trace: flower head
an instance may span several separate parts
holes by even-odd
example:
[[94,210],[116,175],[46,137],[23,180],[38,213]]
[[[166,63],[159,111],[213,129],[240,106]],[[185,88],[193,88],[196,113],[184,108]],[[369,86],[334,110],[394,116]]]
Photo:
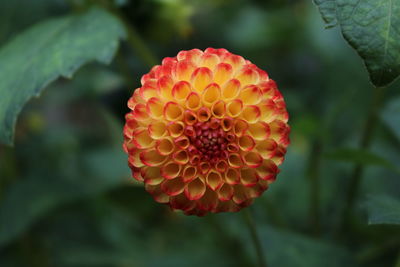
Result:
[[274,81],[269,78],[267,74],[249,61],[224,49],[207,48],[204,52],[197,49],[179,52],[175,58],[166,58],[141,79],[142,86],[135,90],[127,105],[131,110],[126,116],[126,124],[124,128],[124,148],[129,156],[129,164],[134,178],[145,183],[146,189],[157,202],[169,204],[171,208],[181,210],[188,215],[204,215],[209,212],[238,211],[252,203],[253,199],[261,195],[275,179],[278,172],[278,167],[283,161],[289,141],[288,115],[283,98]]

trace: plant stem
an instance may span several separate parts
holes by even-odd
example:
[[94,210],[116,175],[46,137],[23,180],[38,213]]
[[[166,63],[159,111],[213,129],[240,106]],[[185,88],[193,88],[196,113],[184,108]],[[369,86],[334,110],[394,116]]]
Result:
[[250,233],[256,252],[258,258],[258,262],[260,267],[267,267],[267,265],[264,257],[263,250],[259,237],[254,221],[252,214],[249,210],[250,209],[245,209],[243,212],[244,217]]
[[[369,108],[367,118],[362,135],[360,145],[360,149],[366,149],[370,146],[375,128],[378,120],[378,115],[383,101],[385,88],[381,87],[374,87],[372,99],[372,103]],[[352,172],[348,193],[347,194],[345,207],[343,213],[343,224],[347,223],[354,206],[355,201],[358,195],[360,185],[362,177],[364,173],[364,165],[360,164],[356,164]]]

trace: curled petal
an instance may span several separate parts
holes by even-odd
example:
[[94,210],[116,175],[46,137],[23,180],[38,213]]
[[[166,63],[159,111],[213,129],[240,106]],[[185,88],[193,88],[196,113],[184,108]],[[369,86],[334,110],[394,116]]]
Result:
[[146,167],[141,168],[141,174],[144,179],[145,184],[153,185],[157,185],[161,183],[164,179],[161,175],[160,168],[158,167],[150,167],[146,166]]
[[199,178],[198,178],[194,180],[190,182],[189,182],[185,188],[185,191],[184,191],[187,198],[191,200],[197,200],[204,196],[206,190],[206,186],[203,181]]
[[140,97],[146,101],[154,97],[158,97],[160,92],[159,91],[158,87],[154,84],[146,83],[146,84],[142,86],[139,90],[139,93]]
[[225,180],[228,184],[232,185],[237,184],[240,182],[240,174],[238,170],[233,168],[229,168],[225,173]]
[[243,103],[241,100],[237,99],[234,100],[228,103],[227,102],[226,111],[227,115],[234,118],[239,116],[242,113],[243,109]]
[[185,195],[181,193],[181,194],[174,196],[170,197],[170,205],[172,209],[174,209],[181,210],[185,212],[186,211],[192,210],[196,204],[195,201],[192,201],[188,199]]
[[192,84],[196,92],[202,93],[205,88],[211,83],[212,83],[213,77],[211,70],[205,67],[199,67],[201,68],[197,68],[193,73],[191,78]]
[[186,136],[181,136],[177,138],[174,141],[175,144],[178,148],[183,149],[187,149],[189,147],[190,143],[189,138]]
[[154,141],[149,135],[147,130],[145,129],[141,130],[140,130],[133,132],[132,137],[132,141],[135,145],[137,148],[142,149],[148,148],[153,146],[154,145]]
[[184,167],[182,175],[182,178],[185,183],[187,183],[191,181],[197,177],[197,168],[193,166],[188,165]]
[[227,146],[227,151],[233,153],[239,152],[240,150],[239,146],[235,143],[229,143]]
[[243,165],[240,155],[236,153],[231,153],[228,157],[228,162],[230,167],[237,168],[239,168],[243,166]]
[[278,120],[275,120],[269,124],[270,130],[271,132],[270,137],[274,139],[275,141],[279,143],[284,143],[286,146],[289,142],[288,136],[290,130],[287,124],[282,121]]
[[183,108],[178,104],[174,102],[169,102],[165,105],[164,110],[164,115],[165,119],[171,121],[175,121],[180,120],[183,116]]
[[171,95],[173,84],[174,86],[174,82],[171,77],[172,76],[163,76],[158,80],[157,84],[161,98],[166,99],[171,99],[172,97],[172,93]]
[[164,106],[163,102],[159,99],[155,97],[151,97],[153,98],[149,99],[146,105],[147,112],[149,113],[151,117],[157,119],[162,118],[163,114],[163,110]]
[[184,60],[186,61],[180,61],[176,63],[175,67],[172,72],[173,72],[173,76],[174,76],[176,80],[181,81],[190,81],[193,72],[196,68],[196,66],[193,62]]
[[223,173],[227,170],[228,166],[228,165],[227,161],[223,160],[220,160],[216,163],[215,168],[218,172]]
[[235,135],[240,137],[241,136],[247,131],[248,127],[248,123],[246,121],[239,119],[234,122],[233,131]]
[[147,109],[145,105],[143,104],[137,104],[135,107],[135,108],[132,113],[134,119],[138,121],[142,122],[146,121],[150,119],[148,112],[147,114]]
[[171,138],[165,138],[157,140],[155,148],[160,155],[164,155],[165,156],[170,154],[174,151],[175,147],[175,146]]
[[239,137],[238,142],[240,149],[244,151],[250,151],[254,148],[255,144],[255,142],[253,138],[251,136],[247,135],[242,135],[244,136]]
[[223,182],[222,178],[220,173],[213,171],[210,171],[206,177],[206,182],[209,187],[213,190],[215,191],[222,186]]
[[241,184],[247,187],[248,186],[250,187],[256,185],[258,181],[257,173],[256,173],[255,169],[248,168],[244,168],[240,170],[241,178],[240,177]]
[[233,119],[229,117],[226,117],[221,120],[221,126],[224,131],[230,131],[232,128],[234,123]]
[[233,199],[232,197],[233,202],[234,202],[239,205],[245,203],[251,197],[249,197],[245,186],[237,184],[239,185],[233,185],[234,192]]
[[244,107],[243,111],[241,115],[244,120],[250,123],[254,123],[258,121],[260,117],[261,113],[261,112],[258,106],[251,105],[249,106]]
[[171,136],[175,138],[183,134],[185,127],[183,122],[177,121],[179,122],[170,122],[167,126],[168,131]]
[[267,139],[258,142],[256,148],[258,152],[263,158],[268,159],[272,158],[275,154],[275,152],[277,148],[277,143],[272,139]]
[[256,168],[260,166],[262,164],[263,160],[263,159],[259,153],[251,151],[252,152],[248,152],[243,156],[243,160],[246,165],[251,168]]
[[214,103],[220,99],[221,91],[217,83],[211,83],[206,87],[202,93],[202,101],[204,105],[209,107],[210,106]]
[[259,104],[258,106],[260,109],[261,114],[260,116],[260,120],[265,121],[263,122],[269,123],[273,121],[277,116],[277,111],[278,113],[275,103],[270,99],[268,99]]
[[286,148],[284,146],[280,145],[281,146],[278,146],[276,150],[273,158],[272,159],[276,165],[278,165],[282,164],[284,159],[284,155],[286,154]]
[[244,104],[249,105],[255,105],[259,103],[261,101],[262,97],[262,93],[260,89],[260,88],[255,85],[248,85],[240,91],[239,98],[242,100]]
[[142,163],[148,166],[158,166],[162,164],[166,161],[168,157],[160,154],[154,149],[150,149],[152,150],[147,150],[140,153],[140,159]]
[[216,192],[207,187],[203,197],[198,200],[198,205],[200,209],[207,211],[214,211],[218,204],[218,198]]
[[245,64],[245,60],[241,56],[228,53],[227,55],[226,53],[223,59],[223,62],[230,64],[233,67],[233,71],[235,71],[243,65]]
[[244,67],[243,67],[241,71],[237,74],[236,79],[237,79],[241,82],[242,86],[244,86],[250,84],[257,84],[259,80],[259,76],[258,72],[253,69],[253,68],[246,66]]
[[164,122],[160,121],[156,121],[149,124],[148,128],[148,132],[151,138],[155,139],[159,139],[163,137],[167,134],[167,126]]
[[211,70],[213,70],[215,67],[220,61],[220,60],[218,56],[214,54],[204,53],[200,58],[199,66],[204,67],[206,67],[210,69]]
[[178,177],[180,173],[182,167],[181,165],[174,162],[169,162],[163,166],[162,167],[160,171],[161,176],[167,179],[172,179]]
[[189,159],[189,158],[188,154],[186,150],[177,150],[172,156],[175,162],[182,165],[188,163]]
[[211,110],[212,115],[217,118],[223,118],[226,112],[226,109],[224,101],[220,100],[219,100],[212,105]]
[[222,95],[223,99],[228,100],[233,99],[238,96],[240,90],[241,84],[239,80],[235,79],[230,79],[222,88]]
[[275,177],[278,172],[278,169],[275,163],[271,160],[264,160],[260,166],[256,168],[259,178],[263,180],[271,181],[275,180]]
[[197,114],[194,112],[190,110],[185,110],[184,115],[184,119],[183,119],[186,125],[192,125],[196,123],[197,121]]
[[231,65],[226,63],[220,63],[215,67],[214,74],[214,82],[220,85],[222,85],[232,77],[232,72],[233,70]]
[[192,92],[187,96],[186,101],[186,103],[185,104],[187,109],[194,110],[196,110],[200,108],[201,106],[201,99],[198,93],[194,92]]
[[199,49],[190,49],[192,50],[184,51],[180,51],[177,56],[177,59],[181,61],[183,60],[195,63],[197,65],[200,58],[203,54],[203,53],[204,52]]
[[268,138],[270,134],[270,128],[268,124],[264,122],[260,122],[253,124],[249,124],[249,126],[248,130],[251,136],[256,140],[264,140]]
[[227,201],[232,199],[234,191],[233,187],[230,185],[225,183],[217,192],[219,200],[222,201]]
[[179,102],[185,101],[191,92],[192,92],[191,87],[189,83],[185,81],[180,81],[174,85],[172,89],[172,97],[173,97]]
[[168,203],[169,201],[169,196],[162,191],[164,190],[161,190],[161,186],[159,185],[153,185],[145,184],[145,188],[147,192],[148,192],[153,196],[154,200],[160,203]]
[[198,120],[199,121],[201,122],[208,121],[211,115],[211,113],[209,109],[205,107],[200,108],[197,112],[197,116]]
[[185,185],[185,184],[180,177],[168,180],[166,180],[161,183],[161,190],[166,194],[169,196],[175,196],[180,194],[184,191]]
[[207,162],[201,162],[199,166],[199,171],[203,174],[207,174],[211,168],[210,164]]

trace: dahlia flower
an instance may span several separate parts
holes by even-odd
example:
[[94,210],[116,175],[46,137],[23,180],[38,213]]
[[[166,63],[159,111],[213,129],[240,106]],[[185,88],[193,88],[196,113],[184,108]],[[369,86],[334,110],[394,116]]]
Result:
[[168,57],[163,60],[161,65],[154,66],[148,74],[143,75],[141,82],[142,86],[136,89],[127,104],[131,111],[126,116],[123,146],[129,157],[128,162],[134,178],[144,183],[146,189],[157,202],[168,204],[173,209],[182,210],[185,214],[202,216],[209,212],[235,212],[251,204],[253,199],[261,195],[275,179],[278,172],[278,167],[283,161],[289,141],[288,115],[283,98],[274,81],[269,78],[268,74],[249,61],[224,49],[207,48],[204,52],[198,49],[179,52],[176,57]]

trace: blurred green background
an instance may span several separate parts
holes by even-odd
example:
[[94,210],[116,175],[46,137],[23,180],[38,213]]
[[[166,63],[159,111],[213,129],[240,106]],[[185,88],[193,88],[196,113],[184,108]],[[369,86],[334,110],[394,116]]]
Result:
[[[290,116],[291,144],[277,180],[263,196],[257,199],[251,208],[269,266],[396,266],[400,266],[400,226],[384,224],[367,224],[379,220],[381,206],[388,203],[399,210],[400,188],[399,170],[400,166],[400,98],[399,81],[387,88],[382,110],[383,121],[379,116],[369,153],[357,150],[371,100],[373,87],[361,60],[344,40],[338,28],[326,30],[320,15],[311,0],[232,1],[224,0],[91,0],[0,0],[0,47],[33,24],[58,16],[81,12],[90,5],[105,4],[124,17],[134,37],[122,43],[110,66],[92,62],[80,69],[71,80],[62,78],[51,84],[40,97],[32,99],[25,107],[18,120],[14,147],[0,145],[0,266],[161,266],[257,266],[257,261],[248,230],[241,213],[208,215],[203,218],[185,216],[157,203],[131,178],[126,156],[122,150],[122,130],[127,101],[134,89],[140,86],[140,77],[148,71],[152,61],[175,55],[181,50],[212,47],[225,48],[250,60],[266,71],[276,81],[285,98]],[[355,163],[363,164],[363,177],[350,220],[343,226],[343,214],[350,177]]]

